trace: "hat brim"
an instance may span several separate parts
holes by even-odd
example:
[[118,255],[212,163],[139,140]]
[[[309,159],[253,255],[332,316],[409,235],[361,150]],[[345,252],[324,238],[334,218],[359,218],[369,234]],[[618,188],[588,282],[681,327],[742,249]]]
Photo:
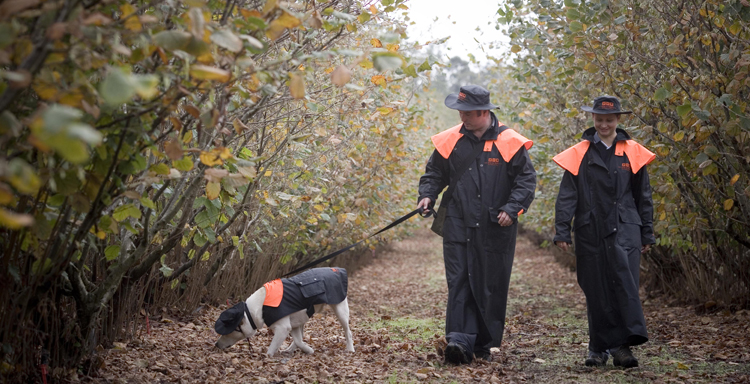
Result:
[[445,99],[444,103],[446,107],[451,109],[463,111],[486,110],[495,109],[499,107],[491,103],[486,104],[482,105],[475,105],[462,102],[458,100],[458,94],[449,94]]
[[585,106],[580,107],[583,111],[598,114],[630,114],[633,112],[631,111],[617,111],[601,109],[596,109],[591,107]]
[[244,316],[244,303],[238,303],[233,307],[228,309],[221,313],[215,324],[215,331],[221,335],[226,335],[234,332],[241,323]]

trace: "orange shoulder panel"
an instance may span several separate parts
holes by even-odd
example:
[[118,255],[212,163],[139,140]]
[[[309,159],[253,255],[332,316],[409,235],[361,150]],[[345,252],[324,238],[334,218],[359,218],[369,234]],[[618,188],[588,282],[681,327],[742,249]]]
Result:
[[553,161],[559,165],[559,166],[577,176],[581,162],[589,147],[590,143],[588,140],[584,140],[560,153],[553,157]]
[[456,142],[464,135],[459,132],[462,125],[462,123],[431,137],[431,139],[434,145],[437,150],[443,157],[447,159],[455,146]]
[[656,155],[645,147],[633,140],[626,140],[616,142],[615,155],[620,156],[626,154],[630,163],[632,173],[635,174],[644,166],[648,164],[655,159]]
[[280,305],[283,295],[283,284],[280,278],[275,280],[271,281],[264,284],[266,291],[266,295],[265,299],[263,303],[264,306],[277,307]]
[[509,128],[502,132],[494,142],[505,162],[508,163],[523,145],[528,151],[532,146],[533,142],[513,130]]

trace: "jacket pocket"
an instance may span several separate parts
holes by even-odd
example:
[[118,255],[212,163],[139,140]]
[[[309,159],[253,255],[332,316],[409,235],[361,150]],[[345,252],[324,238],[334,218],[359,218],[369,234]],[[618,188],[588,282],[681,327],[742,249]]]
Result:
[[297,284],[300,288],[302,295],[306,298],[314,297],[321,294],[325,292],[325,286],[324,281],[320,280],[316,278],[310,278],[303,280],[297,281]]
[[624,207],[622,205],[618,207],[618,212],[619,220],[624,223],[639,225],[642,225],[641,219],[637,211],[633,208]]

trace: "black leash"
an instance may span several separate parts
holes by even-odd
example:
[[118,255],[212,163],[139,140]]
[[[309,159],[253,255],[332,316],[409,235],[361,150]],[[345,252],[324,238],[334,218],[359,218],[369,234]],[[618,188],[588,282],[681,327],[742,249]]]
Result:
[[428,212],[427,215],[422,215],[423,208],[418,208],[397,219],[387,226],[381,229],[377,232],[355,243],[327,255],[302,266],[282,276],[282,277],[286,277],[328,260],[358,245],[368,239],[379,234],[400,224],[418,213],[424,217],[429,217],[432,211]]

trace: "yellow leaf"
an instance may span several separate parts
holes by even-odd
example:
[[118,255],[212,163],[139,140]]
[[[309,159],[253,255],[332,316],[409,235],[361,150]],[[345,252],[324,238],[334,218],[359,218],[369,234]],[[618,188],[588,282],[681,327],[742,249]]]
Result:
[[387,47],[388,51],[392,52],[396,52],[398,51],[400,46],[397,44],[387,44]]
[[216,80],[222,82],[228,82],[231,77],[231,73],[228,71],[219,68],[213,67],[197,64],[190,67],[190,73],[191,77],[202,80]]
[[386,107],[381,107],[376,109],[383,115],[386,115],[392,112],[393,110],[392,108]]
[[518,45],[513,45],[511,48],[511,52],[516,53],[521,51],[523,49]]
[[232,156],[231,151],[229,148],[225,147],[219,147],[214,149],[212,152],[215,151],[218,153],[220,158],[225,160],[231,158]]
[[297,18],[287,12],[283,12],[278,18],[271,22],[266,34],[271,40],[275,40],[279,38],[283,33],[287,29],[291,29],[296,27],[300,25],[301,21]]
[[0,205],[6,205],[10,204],[13,200],[13,196],[14,196],[12,191],[6,184],[2,183],[0,183]]
[[324,211],[325,209],[322,205],[318,204],[314,205],[314,208],[319,211]]
[[208,182],[206,186],[206,196],[209,200],[213,200],[220,196],[219,195],[221,190],[221,188],[220,183],[216,182]]
[[739,174],[735,174],[730,181],[730,185],[733,185],[739,180],[740,176]]
[[209,152],[203,151],[201,151],[200,158],[201,163],[202,163],[208,166],[222,165],[224,163],[223,162],[219,154],[213,151]]
[[31,215],[23,213],[21,214],[4,209],[0,207],[0,226],[14,230],[30,226],[34,223],[34,219]]
[[734,204],[734,200],[732,199],[726,199],[723,204],[725,210],[731,210]]
[[137,10],[130,4],[125,2],[120,8],[122,14],[121,18],[126,20],[124,24],[127,29],[136,32],[141,30],[142,26],[140,21],[136,15],[131,15]]
[[684,138],[685,134],[685,132],[684,131],[680,131],[676,133],[675,134],[673,137],[674,140],[679,142],[680,141]]
[[370,42],[372,46],[376,48],[380,48],[383,46],[381,41],[378,39],[376,38],[372,38]]
[[305,94],[305,85],[304,80],[299,73],[289,73],[290,80],[289,82],[290,92],[291,96],[295,99],[300,99],[304,98]]
[[372,13],[374,15],[378,13],[378,9],[377,8],[374,4],[369,7],[370,13]]
[[371,82],[376,85],[385,86],[386,84],[386,80],[384,76],[380,75],[376,75],[376,76],[371,77]]
[[366,60],[365,60],[361,62],[360,61],[359,66],[365,69],[369,69],[373,68],[374,65],[372,61]]
[[263,15],[265,15],[269,13],[277,7],[277,0],[267,0],[263,8]]

